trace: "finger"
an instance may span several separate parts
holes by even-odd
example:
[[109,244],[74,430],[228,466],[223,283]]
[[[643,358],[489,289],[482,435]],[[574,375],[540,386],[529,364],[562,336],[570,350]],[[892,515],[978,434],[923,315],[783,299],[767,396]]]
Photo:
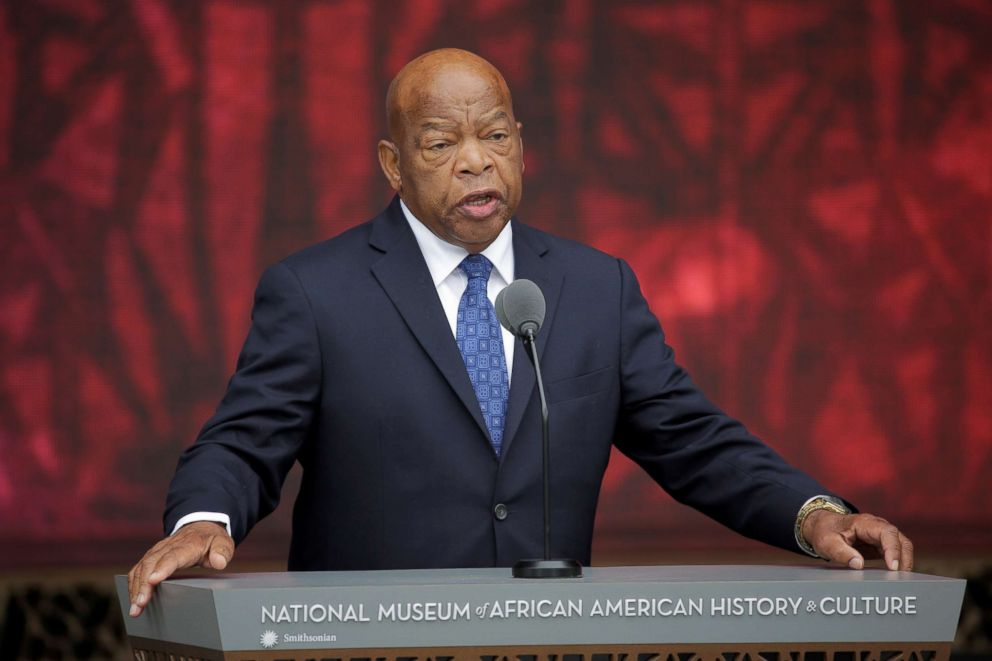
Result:
[[130,617],[136,617],[140,615],[151,596],[147,586],[147,576],[151,569],[154,558],[158,554],[153,554],[154,548],[133,568],[134,577],[129,590],[131,605],[129,611]]
[[137,568],[136,564],[128,573],[128,582],[129,602],[133,604],[136,596],[136,591],[135,576]]
[[912,571],[914,564],[914,549],[912,541],[907,537],[901,533],[899,533],[901,544],[901,549],[900,566],[905,571]]
[[854,547],[847,543],[840,534],[831,534],[823,537],[819,544],[815,549],[820,556],[824,558],[847,566],[852,569],[862,569],[864,566],[864,558]]
[[135,569],[133,566],[129,571],[127,575],[128,584],[129,600],[133,600],[134,595],[133,588]]
[[137,581],[136,594],[129,613],[138,616],[151,599],[155,587],[174,573],[177,569],[192,566],[198,562],[202,556],[203,551],[201,546],[194,540],[169,538],[168,543],[157,554],[155,546],[142,562],[139,570],[140,574]]
[[155,553],[157,547],[153,547],[131,571],[131,578],[129,582],[129,594],[131,604],[129,614],[132,617],[137,617],[141,613],[146,602],[146,598],[142,596],[142,587],[144,584],[144,578],[148,573],[150,566],[150,562],[157,553]]
[[142,567],[144,559],[134,566],[129,574],[129,593],[130,603],[129,616],[136,617],[141,614],[143,604],[139,604],[139,599],[142,571]]
[[163,548],[170,540],[167,538],[155,544],[129,572],[129,594],[132,604],[136,603],[139,592],[139,589],[143,582],[143,578],[154,564],[161,553]]
[[881,546],[883,556],[885,556],[885,566],[892,571],[899,571],[899,560],[902,556],[902,540],[899,539],[899,532],[895,526],[887,525],[879,534],[879,543]]
[[226,534],[220,534],[213,537],[208,551],[205,555],[206,559],[204,566],[217,570],[224,570],[233,557],[234,551],[234,545],[233,540]]
[[156,551],[156,547],[152,547],[145,555],[130,571],[128,575],[129,579],[129,597],[131,605],[129,613],[132,617],[139,615],[144,605],[144,600],[139,600],[144,577],[147,573],[150,567],[149,562],[157,555]]
[[872,515],[854,515],[850,520],[850,525],[841,533],[849,544],[865,549],[865,555],[872,555],[876,553],[883,558],[887,567],[891,570],[897,570],[901,551],[897,528],[883,519]]

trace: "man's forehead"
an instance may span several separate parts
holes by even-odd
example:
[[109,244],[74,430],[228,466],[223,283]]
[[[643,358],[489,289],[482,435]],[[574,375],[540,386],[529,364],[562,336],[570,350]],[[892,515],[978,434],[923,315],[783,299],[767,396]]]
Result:
[[495,76],[466,71],[440,72],[434,76],[424,78],[419,85],[408,87],[408,93],[401,96],[400,103],[404,110],[445,111],[452,108],[467,107],[485,108],[487,112],[490,108],[500,105],[508,106],[508,95],[505,91],[505,84]]
[[478,86],[469,84],[450,88],[443,85],[435,86],[426,86],[415,91],[409,102],[401,105],[401,114],[408,131],[417,134],[430,130],[451,130],[463,125],[481,126],[512,117],[512,110],[505,95],[497,84]]
[[420,132],[424,127],[431,128],[445,121],[452,123],[493,121],[503,117],[513,118],[511,95],[508,88],[499,72],[488,62],[474,55],[460,51],[441,50],[426,55],[412,62],[400,72],[391,84],[387,99],[390,127],[394,137],[400,137],[395,131],[404,126],[406,132]]

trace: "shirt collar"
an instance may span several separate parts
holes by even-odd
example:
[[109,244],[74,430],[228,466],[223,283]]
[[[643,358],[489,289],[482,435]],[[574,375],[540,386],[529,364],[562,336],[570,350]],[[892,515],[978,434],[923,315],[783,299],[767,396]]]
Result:
[[[432,277],[435,287],[449,276],[469,253],[463,248],[447,242],[435,235],[429,228],[416,218],[401,199],[400,204],[403,213],[414,234]],[[495,240],[481,253],[493,264],[495,269],[504,282],[511,283],[514,278],[514,257],[512,247],[512,221],[507,223]]]

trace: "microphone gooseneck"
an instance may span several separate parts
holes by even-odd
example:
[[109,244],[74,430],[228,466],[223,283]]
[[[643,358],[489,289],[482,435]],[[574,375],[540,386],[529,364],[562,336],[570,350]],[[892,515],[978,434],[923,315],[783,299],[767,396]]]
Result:
[[573,559],[551,559],[550,460],[549,412],[537,348],[536,337],[544,321],[546,313],[546,301],[540,288],[530,280],[518,279],[508,286],[497,296],[494,306],[499,323],[511,333],[521,339],[534,367],[541,407],[542,429],[543,532],[544,556],[542,560],[530,559],[519,560],[513,567],[512,574],[515,578],[573,578],[582,576],[581,565]]

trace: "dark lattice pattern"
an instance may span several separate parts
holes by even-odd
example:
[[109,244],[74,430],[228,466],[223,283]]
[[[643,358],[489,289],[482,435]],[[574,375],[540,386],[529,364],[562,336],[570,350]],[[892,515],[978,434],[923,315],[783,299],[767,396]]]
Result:
[[122,622],[115,592],[101,584],[85,584],[49,585],[20,585],[7,591],[0,588],[0,596],[5,602],[4,611],[0,613],[0,659],[46,661],[60,659],[128,659]]

